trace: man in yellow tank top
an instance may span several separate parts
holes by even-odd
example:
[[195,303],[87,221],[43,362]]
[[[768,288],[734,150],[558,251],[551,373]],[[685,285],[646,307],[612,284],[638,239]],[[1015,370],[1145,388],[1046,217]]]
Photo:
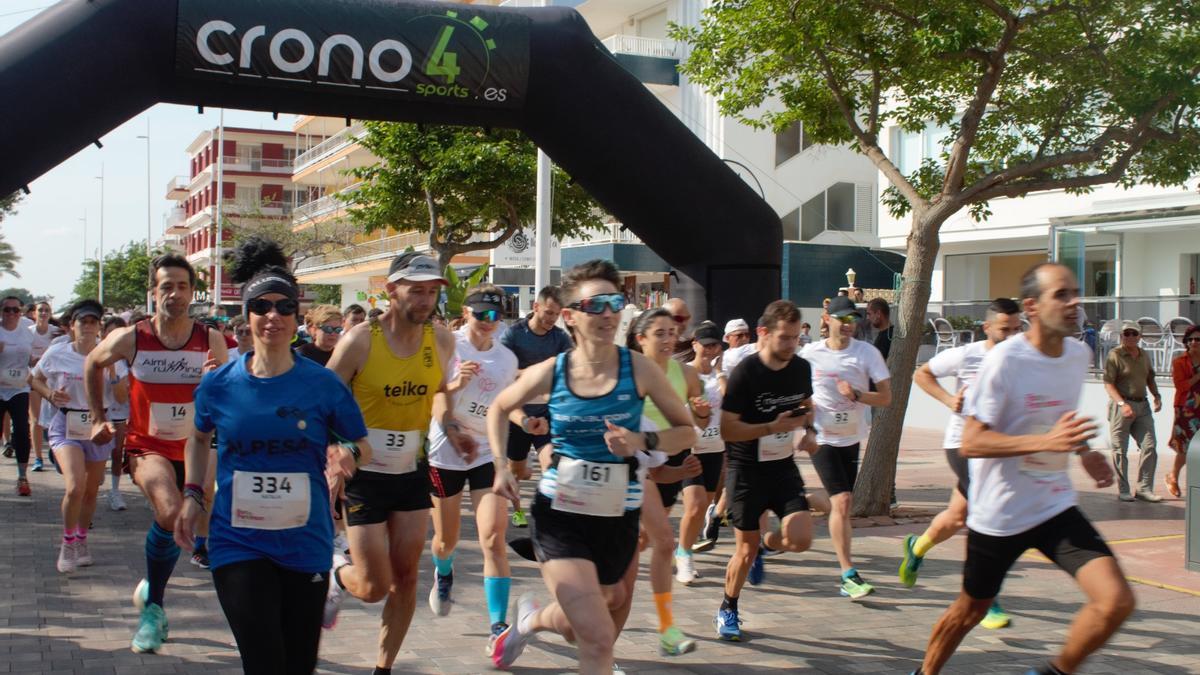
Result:
[[[345,504],[352,563],[336,550],[324,625],[332,629],[342,597],[348,593],[369,603],[385,599],[376,674],[389,673],[414,615],[419,564],[426,539],[431,504],[425,442],[431,419],[434,395],[444,390],[455,348],[454,337],[447,329],[429,323],[445,281],[434,258],[407,252],[392,261],[386,286],[391,308],[375,319],[356,326],[340,340],[328,364],[350,387],[364,415],[374,456],[345,487]],[[440,422],[453,446],[466,457],[474,456],[476,443],[448,414]]]

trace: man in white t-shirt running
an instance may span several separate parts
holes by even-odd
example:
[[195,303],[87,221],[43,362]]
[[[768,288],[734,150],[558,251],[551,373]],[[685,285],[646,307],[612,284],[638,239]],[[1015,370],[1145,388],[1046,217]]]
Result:
[[[840,594],[856,601],[874,592],[874,588],[863,580],[854,566],[851,554],[852,527],[850,519],[853,491],[857,477],[861,444],[868,437],[867,413],[871,407],[885,407],[891,403],[890,374],[883,356],[873,345],[853,338],[855,326],[862,318],[850,298],[840,296],[833,299],[821,319],[828,329],[829,338],[807,345],[799,354],[811,364],[817,450],[811,454],[813,464],[830,498],[829,528],[836,555],[842,571],[839,586]],[[873,381],[877,391],[868,391]]]
[[[933,519],[928,528],[919,536],[910,534],[903,540],[899,578],[908,588],[915,585],[924,556],[935,546],[951,538],[965,526],[968,505],[967,500],[969,480],[967,460],[960,452],[963,424],[962,409],[968,389],[973,386],[984,357],[993,347],[1021,331],[1019,306],[1010,298],[997,298],[989,305],[982,329],[987,339],[944,351],[919,368],[914,375],[914,382],[929,395],[950,409],[953,414],[946,429],[943,445],[947,462],[957,478],[957,483],[947,507]],[[1010,617],[994,602],[980,624],[986,628],[1001,628],[1010,624]],[[954,376],[956,382],[952,391],[945,390],[937,379]]]
[[1088,448],[1087,442],[1096,436],[1096,423],[1075,413],[1092,355],[1086,343],[1067,338],[1075,332],[1079,298],[1078,282],[1068,268],[1056,263],[1040,263],[1024,274],[1021,283],[1022,304],[1031,328],[988,352],[967,399],[962,451],[970,458],[968,537],[962,592],[934,626],[919,675],[937,675],[968,632],[982,619],[993,602],[1010,567],[1031,547],[1073,576],[1088,600],[1072,622],[1064,645],[1056,657],[1030,674],[1059,675],[1076,672],[1085,659],[1108,639],[1134,610],[1135,599],[1111,550],[1077,506],[1077,498],[1068,474],[1071,454],[1078,454],[1083,467],[1101,489],[1113,485],[1113,469],[1103,454]]

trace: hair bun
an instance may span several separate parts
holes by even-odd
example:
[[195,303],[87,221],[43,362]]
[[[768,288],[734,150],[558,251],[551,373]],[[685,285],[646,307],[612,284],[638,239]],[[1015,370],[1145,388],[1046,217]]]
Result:
[[229,254],[227,260],[232,280],[236,283],[243,284],[247,282],[260,272],[273,267],[287,269],[287,259],[282,249],[278,243],[257,235],[253,235],[242,242]]

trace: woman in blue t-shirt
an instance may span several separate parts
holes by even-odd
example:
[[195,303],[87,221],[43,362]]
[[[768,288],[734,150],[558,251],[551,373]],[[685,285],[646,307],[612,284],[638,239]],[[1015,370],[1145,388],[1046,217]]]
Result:
[[[544,470],[531,510],[533,547],[554,602],[540,609],[528,593],[519,600],[516,620],[497,638],[492,655],[493,664],[503,669],[512,665],[532,635],[540,631],[555,631],[578,644],[581,672],[611,672],[614,642],[629,608],[628,601],[636,575],[628,574],[635,563],[644,471],[645,451],[659,450],[672,455],[692,446],[697,438],[689,412],[672,388],[661,368],[644,356],[613,344],[624,303],[618,270],[611,262],[597,260],[575,267],[563,277],[564,319],[574,332],[577,348],[525,370],[518,380],[496,398],[488,413],[488,436],[496,465],[495,493],[518,504],[518,482],[504,462],[509,416],[535,397],[548,395],[554,460]],[[668,426],[657,432],[640,432],[643,401],[647,396],[659,407]]]
[[[208,548],[216,593],[236,639],[246,673],[311,673],[315,669],[332,552],[333,533],[328,477],[348,478],[370,455],[365,424],[348,388],[330,371],[293,353],[290,342],[296,333],[299,290],[277,245],[255,237],[238,248],[232,267],[235,282],[243,282],[244,312],[253,336],[254,349],[205,376],[195,393],[195,430],[187,445],[184,503],[174,529],[181,546],[192,549],[194,526],[203,509],[204,491],[202,487],[213,433],[218,430],[217,492],[213,501]],[[356,442],[328,445],[334,436]]]

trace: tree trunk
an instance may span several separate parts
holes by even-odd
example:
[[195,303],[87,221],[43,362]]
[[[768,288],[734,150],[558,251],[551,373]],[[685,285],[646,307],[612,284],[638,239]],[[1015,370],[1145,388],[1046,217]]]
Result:
[[913,226],[909,236],[898,307],[893,307],[892,314],[895,331],[888,360],[892,398],[890,407],[873,409],[870,436],[854,491],[853,512],[854,516],[888,515],[890,496],[894,481],[900,441],[918,353],[922,339],[926,311],[931,289],[930,283],[939,246],[938,233],[941,224],[953,211],[948,209],[933,207],[913,215]]

